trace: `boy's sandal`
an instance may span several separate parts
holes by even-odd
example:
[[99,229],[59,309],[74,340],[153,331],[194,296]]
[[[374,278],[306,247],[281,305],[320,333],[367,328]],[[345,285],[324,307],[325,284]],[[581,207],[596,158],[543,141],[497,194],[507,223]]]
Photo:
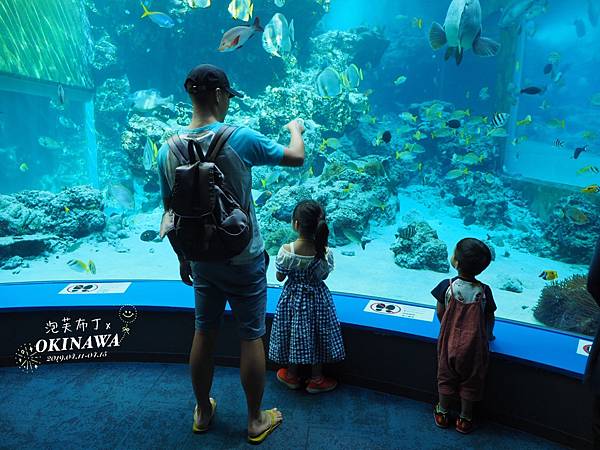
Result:
[[269,417],[270,423],[268,428],[260,434],[256,436],[252,436],[248,435],[247,439],[250,444],[256,445],[260,444],[280,425],[282,421],[277,421],[276,415],[277,407],[272,409],[264,411]]
[[456,422],[456,431],[457,431],[462,434],[468,434],[472,432],[475,428],[475,425],[473,421],[459,416]]
[[435,407],[434,409],[434,413],[433,413],[436,426],[440,428],[448,428],[449,426],[449,412],[443,412],[440,410],[440,406],[438,402]]
[[215,399],[209,398],[212,409],[211,416],[207,425],[203,427],[197,426],[199,417],[197,404],[194,410],[193,432],[197,434],[201,434],[207,432],[214,417],[216,409],[217,404]]

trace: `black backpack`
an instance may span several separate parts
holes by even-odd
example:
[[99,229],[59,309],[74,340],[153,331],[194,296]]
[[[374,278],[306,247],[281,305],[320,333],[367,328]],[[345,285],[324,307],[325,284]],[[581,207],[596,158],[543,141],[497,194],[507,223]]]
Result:
[[248,245],[252,237],[252,226],[249,213],[240,204],[239,200],[227,188],[224,182],[225,177],[214,161],[236,128],[224,124],[213,137],[205,157],[201,147],[194,138],[180,139],[176,144],[174,139],[169,139],[169,147],[181,164],[176,170],[171,200],[174,227],[169,238],[175,249],[180,252],[186,261],[224,261],[240,254]]

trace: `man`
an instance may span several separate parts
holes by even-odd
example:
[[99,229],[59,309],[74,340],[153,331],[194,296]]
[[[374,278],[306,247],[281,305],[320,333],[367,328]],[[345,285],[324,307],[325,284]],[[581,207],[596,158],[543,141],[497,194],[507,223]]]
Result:
[[[592,423],[594,449],[600,450],[600,328],[595,338],[588,360],[584,378],[591,388],[594,395]],[[595,252],[589,269],[587,285],[587,289],[600,307],[600,238],[597,242]]]
[[[219,155],[218,166],[233,189],[240,204],[248,210],[253,230],[252,239],[244,251],[227,262],[189,262],[180,257],[180,275],[183,283],[194,286],[196,327],[190,355],[191,378],[197,402],[193,428],[196,432],[207,431],[217,403],[209,397],[213,377],[214,363],[212,358],[218,330],[228,300],[238,325],[241,343],[240,377],[246,395],[248,411],[248,440],[254,443],[262,442],[282,421],[282,414],[276,408],[266,411],[260,409],[264,389],[265,373],[265,357],[262,337],[265,333],[266,291],[266,272],[263,242],[261,238],[251,195],[251,166],[263,165],[303,166],[305,155],[303,138],[304,126],[294,119],[287,125],[292,137],[287,148],[244,126],[236,130]],[[189,127],[180,131],[179,136],[193,135],[205,153],[214,135],[223,124],[232,97],[241,95],[231,87],[226,74],[220,69],[211,65],[200,65],[189,73],[184,85],[192,101],[193,114]],[[159,151],[158,162],[161,189],[165,210],[169,210],[171,193],[178,161],[166,142]]]

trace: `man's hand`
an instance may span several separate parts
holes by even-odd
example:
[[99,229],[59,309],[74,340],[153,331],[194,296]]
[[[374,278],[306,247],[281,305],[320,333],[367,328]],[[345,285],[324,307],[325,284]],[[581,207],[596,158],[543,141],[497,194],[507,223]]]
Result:
[[301,134],[305,133],[305,129],[304,124],[302,119],[295,119],[291,121],[285,126],[289,129],[290,132],[297,131]]
[[180,261],[180,268],[179,266],[180,275],[182,282],[187,285],[192,286],[193,284],[192,271],[191,266],[189,261]]

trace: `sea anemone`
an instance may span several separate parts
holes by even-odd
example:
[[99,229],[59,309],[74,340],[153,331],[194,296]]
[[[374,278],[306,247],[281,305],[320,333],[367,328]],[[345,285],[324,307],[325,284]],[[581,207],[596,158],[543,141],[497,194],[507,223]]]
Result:
[[600,309],[592,297],[587,291],[587,277],[583,275],[574,275],[560,282],[553,282],[543,289],[537,304],[534,309],[534,317],[545,325],[567,331],[591,336],[595,334],[600,324]]

